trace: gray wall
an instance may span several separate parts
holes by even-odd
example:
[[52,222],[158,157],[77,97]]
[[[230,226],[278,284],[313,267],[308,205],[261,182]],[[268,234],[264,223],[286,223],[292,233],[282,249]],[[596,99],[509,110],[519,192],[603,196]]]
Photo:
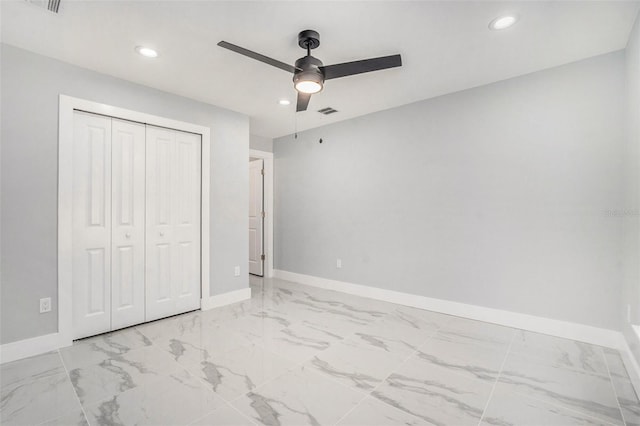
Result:
[[250,137],[250,148],[256,150],[264,151],[269,152],[273,152],[273,139],[251,134]]
[[640,80],[640,14],[633,29],[626,49],[627,119],[627,127],[628,131],[625,149],[625,189],[624,212],[619,216],[624,226],[624,276],[623,297],[621,301],[620,314],[624,326],[624,331],[627,336],[637,360],[640,362],[640,346],[626,318],[627,304],[631,306],[633,324],[640,324],[640,252],[639,247],[640,225]]
[[[1,162],[1,303],[1,344],[54,332],[57,328],[57,160],[58,96],[63,94],[206,126],[212,129],[211,226],[211,293],[217,294],[248,287],[248,276],[233,277],[234,266],[239,264],[244,271],[248,256],[247,216],[248,196],[249,120],[246,116],[83,69],[3,44],[1,48]],[[53,311],[48,314],[38,314],[38,299],[47,296],[53,297]]]
[[[576,63],[322,127],[274,141],[275,171],[275,265],[278,269],[420,295],[614,329],[620,329],[619,303],[621,298],[621,223],[607,212],[622,206],[622,168],[624,92],[624,52],[617,52]],[[336,258],[342,258],[342,269],[336,269]]]

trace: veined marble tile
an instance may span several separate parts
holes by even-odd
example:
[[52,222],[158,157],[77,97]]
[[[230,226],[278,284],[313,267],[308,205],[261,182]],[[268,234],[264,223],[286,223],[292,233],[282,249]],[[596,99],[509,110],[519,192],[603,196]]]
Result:
[[247,337],[255,344],[259,345],[274,353],[297,363],[308,360],[321,351],[328,349],[334,343],[342,340],[342,336],[317,326],[317,325],[304,322],[297,322],[286,328],[279,330],[271,330],[267,331],[261,336],[252,335]]
[[0,390],[19,383],[37,380],[43,378],[60,374],[65,372],[63,364],[57,350],[43,354],[11,362],[0,365]]
[[452,321],[458,317],[429,310],[423,309],[400,305],[396,305],[394,312],[401,312],[413,318],[417,318],[427,323],[432,324],[435,329],[440,329],[444,326]]
[[435,321],[428,321],[422,313],[409,309],[399,309],[384,318],[369,325],[360,331],[356,332],[352,338],[364,344],[376,347],[381,350],[395,354],[407,356],[414,352],[430,337],[439,329],[440,325]]
[[342,341],[334,344],[331,348],[319,353],[311,360],[306,363],[307,367],[314,369],[321,374],[338,381],[347,386],[366,391],[372,390],[386,378],[396,368],[403,362],[404,356],[380,350],[376,347],[369,345],[363,345],[356,341]]
[[603,421],[585,414],[511,392],[508,387],[498,383],[483,417],[482,425],[489,425],[504,426],[508,425],[553,426],[586,425],[603,425]]
[[151,384],[146,384],[108,398],[93,404],[85,405],[85,412],[91,425],[171,425],[188,424],[200,418],[225,404],[223,400],[218,397],[199,380],[183,369]]
[[608,376],[607,369],[601,347],[585,343],[527,331],[517,330],[511,348],[511,352],[538,358],[540,362],[559,367],[583,370],[589,372]]
[[31,382],[21,382],[5,388],[1,391],[0,408],[0,424],[7,425],[32,425],[63,416],[80,409],[80,405],[74,392],[73,387],[66,373],[47,376]]
[[453,372],[493,383],[497,378],[501,367],[507,353],[508,347],[504,346],[488,346],[477,344],[471,340],[461,339],[443,340],[438,334],[436,337],[429,339],[421,346],[419,351],[415,356],[425,361],[447,369]]
[[397,371],[387,378],[383,384],[372,392],[372,396],[403,411],[418,417],[427,422],[440,425],[475,425],[479,422],[493,385],[482,380],[469,378],[423,360],[418,357],[414,357],[401,366]]
[[617,377],[613,377],[613,383],[626,425],[640,425],[640,401],[630,380]]
[[68,372],[77,395],[82,403],[86,404],[106,398],[139,386],[149,385],[181,368],[179,364],[170,357],[172,356],[152,346],[133,350],[121,355],[116,355],[98,364],[74,369]]
[[296,320],[292,319],[290,315],[286,312],[281,312],[271,309],[261,309],[238,318],[225,322],[224,326],[241,333],[245,335],[260,337],[266,333],[276,332],[292,325]]
[[134,328],[150,340],[155,341],[169,334],[173,336],[181,336],[187,334],[199,333],[208,328],[210,320],[206,319],[201,311],[194,311],[167,318],[160,319],[155,321],[138,325]]
[[280,425],[316,425],[332,424],[336,422],[364,397],[362,393],[343,386],[308,369],[298,368],[271,381],[238,399],[233,402],[234,407],[246,415],[251,417],[256,423],[273,426]]
[[307,306],[304,307],[299,306],[290,310],[291,316],[310,326],[344,338],[351,336],[355,333],[364,330],[370,325],[381,319],[381,317],[377,317],[373,315],[361,314],[356,314],[347,310],[332,308],[326,311],[324,310]]
[[606,377],[589,373],[579,370],[572,370],[538,363],[530,358],[524,358],[516,354],[509,354],[499,380],[507,385],[506,389],[511,392],[521,393],[528,396],[572,409],[600,419],[610,423],[621,424],[622,418],[610,379]]
[[74,342],[72,346],[60,349],[60,354],[68,370],[99,363],[114,356],[123,354],[135,349],[151,345],[151,341],[135,328],[126,329],[81,340]]
[[379,426],[402,425],[410,426],[433,425],[428,422],[382,402],[372,397],[368,397],[359,404],[336,424],[340,426]]
[[241,414],[235,409],[229,405],[225,405],[217,409],[211,413],[189,425],[192,426],[254,426],[256,424]]
[[82,409],[78,409],[64,416],[42,423],[40,426],[89,426],[83,411]]
[[608,348],[603,348],[603,351],[608,368],[610,373],[612,377],[616,377],[621,378],[626,380],[630,380],[629,376],[623,361],[620,354],[617,350]]
[[266,287],[259,293],[252,294],[252,301],[255,306],[261,306],[263,308],[272,308],[276,309],[279,307],[290,304],[295,300],[301,300],[306,298],[309,290],[309,288],[305,286],[298,286],[292,285],[288,286],[278,285],[272,285]]
[[305,293],[306,298],[293,300],[292,303],[303,307],[312,312],[323,313],[331,313],[339,317],[343,317],[352,321],[362,321],[369,323],[385,316],[395,309],[395,305],[350,295],[334,292],[336,294],[313,294]]
[[264,308],[262,303],[252,297],[251,299],[225,306],[204,311],[201,312],[202,318],[208,324],[223,324],[227,321],[229,321],[246,316],[257,310]]
[[229,401],[256,388],[267,381],[284,373],[290,368],[296,366],[293,362],[266,351],[260,346],[252,345],[222,354],[214,354],[208,360],[186,365],[187,369],[195,375],[209,384],[211,389],[219,396]]
[[154,346],[165,352],[170,354],[178,363],[189,364],[198,363],[209,358],[213,354],[221,354],[250,344],[253,341],[240,333],[237,333],[223,327],[212,327],[195,332],[179,335],[175,335],[169,332],[165,335],[158,337],[154,341]]
[[464,318],[455,317],[450,321],[438,332],[437,336],[443,340],[447,340],[472,343],[474,344],[501,348],[508,346],[513,337],[515,330],[511,328],[502,326]]

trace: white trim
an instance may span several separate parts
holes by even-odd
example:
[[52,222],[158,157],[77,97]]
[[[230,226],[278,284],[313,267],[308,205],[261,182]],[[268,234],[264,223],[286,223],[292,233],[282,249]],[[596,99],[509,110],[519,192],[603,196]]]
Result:
[[[621,353],[625,367],[630,377],[637,394],[640,395],[640,365],[634,354],[632,347],[640,347],[640,331],[638,326],[629,324],[626,326],[630,327],[630,335],[627,337],[626,333],[621,333],[619,350]],[[629,341],[630,338],[634,341]]]
[[203,311],[212,309],[251,299],[251,288],[244,288],[237,290],[217,295],[211,296],[205,299],[203,298],[201,302],[201,308]]
[[201,299],[208,299],[210,295],[210,220],[211,130],[207,127],[121,108],[63,95],[60,95],[59,100],[58,211],[58,332],[60,338],[58,347],[70,346],[72,342],[72,289],[71,284],[72,274],[71,253],[72,207],[73,185],[72,167],[73,115],[74,109],[126,120],[198,134],[202,136],[201,201]]
[[581,324],[490,308],[474,305],[404,293],[367,286],[306,275],[276,269],[274,276],[285,280],[359,296],[447,314],[506,326],[545,334],[613,348],[620,349],[620,332]]
[[0,364],[1,364],[36,355],[55,350],[63,346],[63,342],[59,333],[53,333],[49,334],[0,345]]
[[266,258],[264,275],[269,278],[274,276],[274,244],[273,233],[274,219],[273,215],[274,183],[274,168],[273,163],[274,156],[271,152],[249,149],[249,156],[264,160],[264,168],[265,172],[264,179],[264,198],[266,218],[265,223],[264,246]]

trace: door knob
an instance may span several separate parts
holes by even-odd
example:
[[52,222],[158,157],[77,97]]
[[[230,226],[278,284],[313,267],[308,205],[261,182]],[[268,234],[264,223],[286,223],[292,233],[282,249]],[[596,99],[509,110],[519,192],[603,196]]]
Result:
[[159,234],[160,236],[164,236],[164,232],[162,231],[160,231]]
[[125,236],[128,240],[131,236],[131,234],[130,233],[126,233]]

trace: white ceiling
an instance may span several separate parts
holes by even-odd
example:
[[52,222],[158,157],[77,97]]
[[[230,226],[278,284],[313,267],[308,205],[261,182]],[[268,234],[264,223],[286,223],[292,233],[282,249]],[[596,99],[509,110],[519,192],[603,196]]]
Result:
[[[292,133],[295,127],[295,93],[288,73],[215,46],[218,41],[225,40],[291,64],[305,53],[297,45],[297,33],[304,29],[318,30],[321,36],[321,46],[312,53],[327,64],[401,53],[404,65],[400,68],[328,81],[323,92],[313,96],[307,112],[297,114],[297,129],[302,130],[524,74],[624,48],[640,5],[638,1],[566,2],[400,1],[355,2],[349,1],[246,2],[242,1],[90,1],[62,0],[58,16],[22,0],[1,0],[1,36],[3,42],[107,74],[244,113],[251,117],[251,133],[272,138]],[[499,32],[488,30],[488,22],[504,12],[518,13],[520,20],[513,28]],[[153,60],[141,57],[133,51],[136,45],[155,47],[161,55]],[[339,113],[327,117],[315,111],[329,105]],[[283,107],[276,102],[282,98],[291,99],[291,106]]]

